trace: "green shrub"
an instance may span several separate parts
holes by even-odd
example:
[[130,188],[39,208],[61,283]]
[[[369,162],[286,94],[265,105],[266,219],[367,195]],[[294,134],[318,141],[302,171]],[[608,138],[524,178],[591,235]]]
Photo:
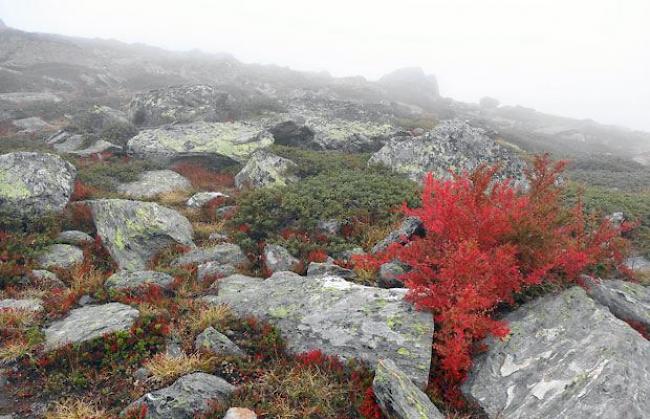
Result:
[[[324,172],[285,187],[259,189],[246,192],[239,198],[239,209],[230,223],[231,228],[238,231],[235,236],[239,244],[253,251],[258,241],[267,241],[276,242],[293,238],[306,235],[312,239],[301,241],[313,243],[316,235],[314,230],[319,220],[335,219],[355,225],[384,224],[395,220],[398,215],[392,210],[406,201],[412,204],[417,200],[417,184],[402,177],[382,170],[365,170],[343,170]],[[339,238],[317,239],[322,249],[334,250],[330,245],[340,248],[346,246]],[[349,244],[359,244],[360,237],[350,237]],[[297,248],[297,244],[293,243],[290,247]]]
[[354,154],[336,151],[316,151],[275,144],[271,149],[273,153],[291,160],[297,164],[299,168],[298,175],[301,177],[307,177],[326,172],[336,172],[347,169],[358,170],[365,170],[370,154]]
[[81,163],[80,161],[73,162],[78,169],[78,174],[77,179],[86,185],[105,191],[114,191],[118,183],[132,182],[138,179],[138,175],[146,171],[160,169],[162,166],[154,162],[142,160],[114,157],[105,160]]

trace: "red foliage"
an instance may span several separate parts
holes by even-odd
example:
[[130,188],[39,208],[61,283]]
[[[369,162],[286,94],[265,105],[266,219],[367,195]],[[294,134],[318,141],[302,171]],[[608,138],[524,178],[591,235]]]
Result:
[[328,255],[324,250],[318,249],[316,250],[312,250],[307,256],[307,260],[310,262],[322,263],[326,261],[328,259]]
[[380,419],[384,417],[379,406],[376,401],[374,391],[372,387],[369,387],[366,391],[363,401],[359,409],[359,413],[363,418],[368,419]]
[[217,188],[230,188],[234,187],[234,176],[229,173],[224,173],[213,171],[196,164],[186,162],[182,162],[173,166],[172,169],[187,178],[192,184],[196,188],[203,190],[214,190]]
[[79,180],[75,180],[73,192],[71,196],[71,201],[77,201],[84,200],[90,198],[98,191],[94,188],[85,184]]
[[525,192],[519,192],[508,182],[492,182],[498,168],[480,167],[470,174],[457,175],[452,180],[437,180],[430,174],[426,177],[422,194],[422,207],[413,209],[404,206],[405,215],[419,217],[423,222],[427,236],[413,238],[408,246],[394,245],[381,254],[357,259],[361,266],[377,268],[380,264],[396,258],[413,268],[401,278],[410,289],[408,297],[418,308],[432,312],[437,326],[434,349],[440,362],[442,387],[449,402],[460,404],[458,385],[464,381],[472,363],[472,355],[479,341],[488,336],[505,337],[509,332],[506,323],[492,319],[491,314],[498,305],[514,303],[514,296],[528,287],[545,283],[564,284],[576,282],[581,273],[592,267],[616,267],[621,265],[627,244],[620,236],[620,231],[608,221],[596,222],[595,218],[586,218],[580,204],[573,208],[566,208],[561,201],[561,188],[557,186],[557,178],[565,166],[564,161],[552,164],[547,156],[537,157],[527,176],[531,187]]

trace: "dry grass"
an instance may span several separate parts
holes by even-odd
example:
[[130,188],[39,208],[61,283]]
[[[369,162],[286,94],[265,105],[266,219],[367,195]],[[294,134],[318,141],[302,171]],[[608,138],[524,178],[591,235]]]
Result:
[[63,399],[55,403],[45,415],[45,419],[102,419],[111,417],[102,410],[95,406],[95,404],[81,399]]
[[377,272],[376,270],[368,269],[355,268],[354,271],[356,276],[354,282],[365,285],[372,285],[376,283]]
[[74,268],[72,272],[71,278],[70,291],[77,294],[87,294],[91,295],[102,289],[105,279],[105,274],[100,271],[93,268],[87,269],[83,264]]
[[191,194],[192,191],[170,191],[172,192],[163,193],[158,195],[156,200],[160,203],[168,206],[172,206],[185,207],[186,202]]
[[364,231],[362,236],[361,245],[365,251],[370,251],[374,245],[385,238],[396,226],[392,225],[386,225],[382,226],[378,225],[371,225]]
[[200,309],[197,313],[193,314],[189,319],[189,329],[195,332],[203,330],[210,326],[216,326],[227,323],[234,316],[230,308],[224,305],[219,305]]
[[25,329],[38,323],[38,314],[30,310],[14,309],[0,309],[0,330]]
[[642,271],[644,272],[639,272],[635,273],[636,279],[638,280],[640,284],[646,286],[650,286],[650,272],[648,271]]
[[0,363],[5,362],[9,362],[14,361],[28,354],[32,347],[29,343],[23,340],[16,340],[9,342],[5,343],[0,349]]
[[211,223],[199,221],[192,224],[195,236],[195,238],[201,240],[205,240],[209,238],[210,234],[223,231],[226,222],[223,220],[216,222],[211,222]]
[[199,354],[172,356],[165,353],[161,353],[156,355],[143,365],[151,372],[154,379],[160,382],[169,382],[181,376],[194,372],[200,371],[209,372],[214,369],[215,363],[215,358],[203,356]]

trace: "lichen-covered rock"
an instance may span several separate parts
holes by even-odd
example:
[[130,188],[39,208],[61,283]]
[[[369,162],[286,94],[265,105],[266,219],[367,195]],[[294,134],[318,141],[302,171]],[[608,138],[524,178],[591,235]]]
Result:
[[55,268],[68,269],[78,264],[82,263],[84,258],[83,251],[79,248],[75,246],[64,244],[54,244],[46,248],[44,253],[38,257],[37,262],[42,268],[48,269]]
[[205,351],[220,355],[225,355],[242,356],[246,354],[234,343],[227,337],[212,327],[208,327],[195,338],[195,349],[198,351]]
[[53,129],[54,127],[38,117],[30,117],[16,120],[11,123],[25,133],[35,133],[40,131],[49,130]]
[[0,310],[5,309],[21,310],[28,311],[32,311],[37,312],[43,310],[42,300],[34,298],[22,299],[13,299],[4,299],[0,300]]
[[79,156],[89,156],[106,152],[117,153],[123,153],[123,149],[120,146],[100,138],[100,139],[87,135],[77,134],[62,130],[49,137],[46,142],[58,152],[62,153],[73,154]]
[[155,285],[160,287],[163,289],[170,289],[174,281],[174,278],[166,273],[153,271],[138,271],[134,272],[126,271],[119,271],[106,279],[104,285],[107,289],[119,291],[128,290],[136,290],[141,287],[149,285]]
[[264,263],[268,271],[272,273],[275,272],[292,270],[298,267],[300,262],[299,260],[290,254],[288,250],[281,246],[272,244],[267,244],[264,249]]
[[607,418],[645,418],[650,409],[650,343],[626,324],[612,315],[608,309],[589,298],[582,288],[575,287],[557,295],[551,295],[525,305],[505,317],[511,329],[510,335],[504,340],[488,339],[489,350],[475,360],[469,379],[463,386],[464,393],[478,402],[490,418],[519,418],[523,419],[600,417]]
[[380,123],[369,121],[349,120],[337,118],[308,118],[306,124],[314,133],[313,142],[317,148],[324,150],[337,150],[355,153],[366,152],[373,152],[379,150],[395,131],[395,129],[392,125],[385,123]]
[[143,419],[193,419],[199,414],[208,411],[212,402],[226,403],[236,388],[219,377],[201,372],[197,372],[181,377],[170,386],[146,394],[131,404],[127,409],[137,409],[144,405],[146,406],[146,414]]
[[229,276],[237,273],[237,268],[230,264],[224,264],[220,262],[211,261],[212,262],[203,263],[197,266],[197,279],[200,281],[206,281],[209,277],[216,278],[221,278]]
[[64,319],[56,321],[44,330],[46,350],[51,351],[66,345],[80,343],[101,337],[103,335],[128,330],[139,316],[139,311],[129,306],[119,303],[109,303],[104,305],[94,306],[87,306],[72,310]]
[[383,251],[394,243],[406,243],[412,236],[417,234],[421,235],[425,233],[420,219],[416,217],[408,217],[404,219],[399,228],[389,233],[389,235],[372,247],[372,253],[377,253]]
[[144,130],[128,141],[128,151],[133,154],[145,158],[167,161],[188,157],[206,157],[218,160],[245,162],[251,155],[256,150],[270,146],[273,142],[271,134],[255,125],[239,122],[215,123],[200,123],[176,125],[156,129]]
[[89,109],[78,114],[73,117],[73,121],[75,125],[86,131],[90,131],[99,133],[106,129],[115,128],[126,128],[131,127],[127,114],[119,110],[106,106],[96,105]]
[[340,277],[349,280],[353,280],[357,275],[351,270],[329,262],[317,263],[319,262],[312,262],[308,265],[307,272],[307,276],[314,276],[331,275]]
[[221,198],[228,198],[229,196],[223,193],[219,192],[198,192],[188,199],[186,206],[190,208],[199,208],[205,205],[209,202],[214,199]]
[[618,280],[610,280],[588,279],[586,286],[586,290],[589,296],[601,304],[609,308],[612,313],[621,320],[633,322],[637,324],[642,325],[650,331],[650,288],[634,283]]
[[524,162],[508,149],[498,144],[486,135],[484,130],[471,127],[467,123],[457,120],[443,121],[432,130],[419,137],[403,136],[398,136],[391,138],[386,145],[372,156],[368,163],[370,165],[382,165],[390,168],[396,172],[404,174],[416,181],[421,181],[426,173],[431,172],[438,177],[449,177],[449,171],[471,171],[482,163],[493,164],[503,164],[503,178],[512,178],[523,181]]
[[89,235],[81,231],[71,230],[67,230],[69,231],[64,231],[58,234],[56,241],[60,243],[65,244],[79,246],[93,242],[95,240]]
[[191,182],[178,173],[171,170],[157,170],[142,173],[136,181],[118,185],[116,190],[120,193],[133,198],[151,198],[163,193],[187,190],[192,187]]
[[278,272],[266,280],[236,275],[218,281],[218,296],[208,296],[203,299],[212,304],[227,304],[240,316],[252,315],[268,321],[277,326],[286,340],[289,350],[300,353],[315,349],[347,359],[354,358],[361,359],[373,366],[381,359],[390,358],[421,388],[425,387],[428,379],[433,331],[433,320],[430,314],[417,311],[403,299],[407,291],[399,289],[386,290],[358,285],[334,276],[311,277],[307,279],[291,272]]
[[134,124],[144,126],[155,126],[174,123],[186,123],[200,120],[213,122],[222,121],[236,117],[235,112],[239,105],[233,96],[212,86],[206,85],[190,85],[188,86],[178,86],[148,91],[134,96],[129,105],[129,118]]
[[427,395],[418,388],[395,364],[391,359],[385,359],[378,362],[373,383],[374,394],[383,413],[390,419],[443,419],[445,416],[436,408]]
[[247,187],[255,188],[271,186],[284,186],[290,183],[300,180],[295,174],[299,167],[291,160],[278,156],[266,150],[259,150],[252,154],[246,165],[242,169],[235,177],[235,186],[240,189]]
[[155,203],[116,199],[87,201],[92,211],[97,233],[104,245],[120,268],[132,271],[146,270],[148,261],[157,253],[172,244],[178,244],[193,247],[192,236],[193,232],[190,222],[176,211],[159,205]]
[[0,216],[6,216],[15,219],[33,219],[51,213],[60,212],[68,202],[73,190],[74,180],[76,176],[76,169],[69,163],[55,155],[29,152],[17,152],[0,155]]
[[213,246],[204,248],[198,248],[186,253],[182,255],[172,262],[172,266],[179,266],[193,264],[202,264],[208,262],[216,262],[222,264],[229,264],[235,266],[247,265],[249,260],[238,245],[230,243],[224,243]]

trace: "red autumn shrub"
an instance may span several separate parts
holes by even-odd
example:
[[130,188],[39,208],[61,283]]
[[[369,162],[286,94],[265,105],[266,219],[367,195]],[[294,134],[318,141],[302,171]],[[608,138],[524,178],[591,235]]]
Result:
[[77,201],[84,200],[90,198],[97,193],[97,190],[91,186],[85,184],[79,180],[75,180],[73,192],[70,198],[71,201]]
[[480,167],[470,174],[458,175],[450,180],[437,180],[430,174],[425,178],[421,208],[403,207],[404,215],[420,217],[424,225],[427,236],[413,238],[406,247],[395,243],[383,253],[356,260],[361,267],[374,268],[389,260],[398,259],[413,268],[401,277],[410,290],[407,298],[419,308],[433,313],[437,328],[434,347],[441,371],[437,378],[448,402],[460,404],[458,385],[464,381],[472,363],[472,354],[482,339],[488,336],[505,337],[509,332],[506,323],[493,319],[492,314],[500,304],[512,304],[516,295],[529,287],[542,284],[555,284],[559,286],[576,282],[582,272],[594,268],[613,268],[621,265],[628,244],[609,221],[599,221],[594,217],[586,217],[580,204],[573,208],[566,208],[562,201],[558,178],[566,162],[551,163],[548,156],[537,157],[527,175],[531,188],[521,193],[508,182],[492,182],[498,168]]
[[321,263],[326,262],[328,258],[328,256],[327,252],[321,249],[318,249],[310,251],[307,257],[308,262],[312,262]]
[[232,174],[213,171],[194,163],[182,162],[173,166],[172,169],[188,179],[196,189],[211,191],[220,188],[230,188],[234,187],[234,177]]

